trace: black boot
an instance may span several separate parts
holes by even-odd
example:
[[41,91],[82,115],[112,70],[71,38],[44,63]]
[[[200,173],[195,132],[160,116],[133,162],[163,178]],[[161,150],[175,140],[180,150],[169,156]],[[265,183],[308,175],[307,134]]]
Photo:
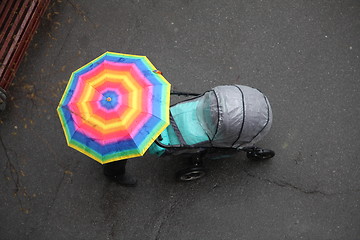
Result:
[[117,182],[119,184],[123,186],[130,187],[135,187],[137,185],[137,181],[136,178],[131,175],[127,173],[124,173],[124,174],[117,176],[116,176],[112,179]]

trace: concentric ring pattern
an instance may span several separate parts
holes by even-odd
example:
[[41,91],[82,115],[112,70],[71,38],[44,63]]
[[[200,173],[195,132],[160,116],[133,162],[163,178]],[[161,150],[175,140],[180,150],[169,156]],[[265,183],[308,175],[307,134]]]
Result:
[[141,56],[107,52],[71,74],[68,84],[57,109],[68,145],[89,156],[102,164],[114,161],[143,155],[151,144],[166,127],[169,123],[170,85],[145,56]]

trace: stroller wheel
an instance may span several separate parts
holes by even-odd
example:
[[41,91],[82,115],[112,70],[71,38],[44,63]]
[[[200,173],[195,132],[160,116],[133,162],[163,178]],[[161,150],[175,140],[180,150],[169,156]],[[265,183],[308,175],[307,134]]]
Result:
[[247,157],[252,160],[264,160],[269,159],[275,156],[275,152],[271,150],[267,149],[265,149],[257,148],[247,152]]
[[190,168],[184,169],[177,172],[176,175],[176,180],[181,181],[192,181],[203,177],[206,173],[204,168],[202,167],[192,167]]

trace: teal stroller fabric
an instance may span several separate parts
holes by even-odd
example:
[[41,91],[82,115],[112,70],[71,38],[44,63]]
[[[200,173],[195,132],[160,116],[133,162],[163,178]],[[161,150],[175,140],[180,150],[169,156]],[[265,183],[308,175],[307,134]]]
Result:
[[[234,148],[250,147],[260,140],[269,132],[272,122],[272,113],[269,101],[266,96],[257,89],[242,85],[227,85],[216,87],[195,98],[181,102],[172,106],[170,109],[174,124],[170,124],[161,134],[162,139],[161,143],[168,146],[181,145],[186,145],[199,147]],[[167,150],[154,143],[149,148],[150,153],[161,155]],[[183,138],[179,139],[179,134]]]
[[[182,136],[185,141],[186,145],[195,145],[204,142],[209,142],[209,139],[205,131],[201,125],[198,119],[197,112],[197,107],[199,103],[199,98],[192,100],[183,102],[179,104],[175,105],[170,108],[171,114],[175,121],[179,130],[180,130]],[[161,142],[166,145],[179,145],[180,141],[178,138],[172,125],[170,124],[161,134],[162,140]],[[149,149],[149,152],[152,154],[162,155],[164,153],[165,149],[159,146],[154,142]]]

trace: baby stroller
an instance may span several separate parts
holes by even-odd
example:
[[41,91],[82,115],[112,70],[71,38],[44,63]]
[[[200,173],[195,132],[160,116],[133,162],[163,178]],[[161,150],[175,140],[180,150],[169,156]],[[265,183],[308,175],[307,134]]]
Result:
[[160,156],[175,155],[188,155],[191,160],[191,167],[181,170],[176,173],[177,180],[184,181],[189,181],[201,178],[205,175],[205,169],[203,166],[203,159],[209,156],[217,156],[214,158],[219,158],[233,154],[239,151],[246,151],[248,159],[257,160],[262,160],[271,158],[276,154],[271,150],[259,148],[253,145],[260,140],[269,132],[272,122],[272,111],[268,100],[266,96],[258,90],[247,86],[239,85],[227,85],[223,86],[218,86],[202,94],[172,92],[172,94],[193,97],[175,104],[170,107],[170,124],[150,147],[149,152]]

